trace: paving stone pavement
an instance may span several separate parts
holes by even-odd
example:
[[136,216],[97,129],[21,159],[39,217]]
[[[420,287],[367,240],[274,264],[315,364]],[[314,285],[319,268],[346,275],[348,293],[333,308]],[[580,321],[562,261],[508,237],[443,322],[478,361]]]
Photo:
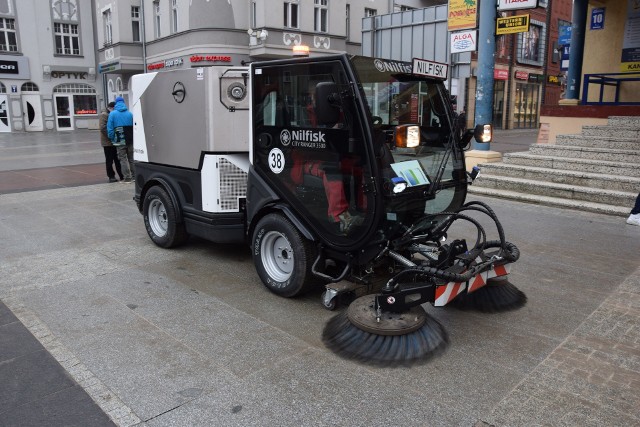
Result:
[[514,389],[479,425],[537,425],[560,426],[599,426],[606,425],[627,426],[640,425],[640,269],[638,269],[616,289],[612,289],[611,295],[569,336],[541,363],[524,379]]
[[516,243],[523,254],[512,270],[512,281],[529,296],[527,307],[510,313],[489,315],[428,307],[428,311],[448,329],[452,342],[446,353],[426,365],[405,369],[376,369],[339,359],[325,349],[319,339],[323,325],[333,314],[320,307],[319,292],[295,300],[276,297],[259,284],[247,247],[215,245],[196,239],[176,251],[157,248],[149,240],[133,202],[131,186],[106,184],[0,195],[0,298],[116,425],[333,426],[424,426],[639,425],[640,349],[639,331],[640,228],[627,225],[618,218],[485,198],[503,223],[509,241]]
[[[184,247],[169,251],[155,247],[147,238],[141,218],[132,201],[132,185],[108,183],[71,188],[104,181],[101,151],[95,130],[78,132],[0,135],[0,299],[12,312],[13,318],[0,309],[0,342],[8,329],[15,335],[22,324],[32,334],[24,334],[23,348],[51,362],[57,387],[69,394],[50,393],[33,400],[38,406],[15,405],[21,395],[0,381],[0,425],[44,425],[34,414],[50,412],[58,415],[59,425],[74,425],[74,414],[89,414],[120,426],[216,425],[227,426],[386,426],[393,425],[416,426],[623,426],[640,424],[640,300],[640,227],[629,226],[617,218],[479,197],[496,211],[510,240],[523,252],[512,272],[512,281],[529,296],[528,306],[515,312],[489,315],[426,307],[450,332],[451,344],[446,353],[426,365],[407,369],[375,369],[339,359],[325,349],[320,340],[323,325],[333,314],[321,308],[319,291],[295,300],[276,297],[259,284],[247,247],[215,245],[194,238]],[[491,148],[498,151],[525,151],[535,133],[505,131]],[[0,346],[0,379],[19,358],[1,352],[11,346]],[[33,383],[31,393],[42,390],[42,381]],[[29,336],[45,347],[34,348]]]

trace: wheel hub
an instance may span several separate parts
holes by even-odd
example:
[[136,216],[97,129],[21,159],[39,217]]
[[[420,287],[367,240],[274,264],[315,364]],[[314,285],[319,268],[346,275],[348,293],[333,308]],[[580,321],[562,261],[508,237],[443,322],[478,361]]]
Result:
[[421,306],[412,307],[409,311],[402,313],[382,312],[379,321],[375,309],[375,295],[366,295],[357,299],[351,303],[348,309],[347,314],[349,321],[355,326],[364,331],[379,335],[401,335],[408,334],[415,331],[424,325],[427,319],[427,314]]

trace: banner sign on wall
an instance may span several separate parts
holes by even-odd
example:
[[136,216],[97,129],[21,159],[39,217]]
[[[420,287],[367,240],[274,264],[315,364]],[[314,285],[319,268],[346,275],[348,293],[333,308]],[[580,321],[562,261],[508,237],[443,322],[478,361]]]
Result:
[[477,27],[477,0],[449,0],[448,9],[448,31],[452,31],[466,29],[473,29]]
[[496,23],[496,35],[516,33],[529,32],[530,22],[530,15],[520,15],[502,18],[497,18]]
[[590,30],[600,30],[604,28],[605,8],[593,8],[592,11],[590,23]]
[[534,8],[538,7],[538,0],[499,0],[498,9],[499,11],[514,10],[527,9]]
[[450,53],[472,52],[477,50],[477,30],[470,30],[468,31],[464,31],[451,33],[451,46]]
[[509,71],[505,69],[494,69],[494,80],[508,80],[509,76]]
[[628,5],[627,18],[624,31],[621,63],[621,72],[636,72],[640,71],[640,3],[636,0],[628,0]]
[[559,31],[558,44],[562,46],[567,45],[569,45],[571,41],[571,29],[572,27],[568,25],[562,25],[558,27]]

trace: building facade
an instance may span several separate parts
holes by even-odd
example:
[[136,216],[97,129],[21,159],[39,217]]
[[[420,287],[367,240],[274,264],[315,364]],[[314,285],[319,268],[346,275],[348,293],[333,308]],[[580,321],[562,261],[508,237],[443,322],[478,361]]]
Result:
[[310,56],[343,53],[360,54],[362,40],[361,24],[364,17],[396,10],[404,10],[422,6],[424,2],[416,0],[406,0],[402,3],[385,0],[135,0],[94,0],[98,47],[98,69],[107,100],[122,95],[127,101],[129,96],[128,82],[134,73],[217,65],[238,65],[250,61],[291,57],[293,46],[308,46]]
[[97,126],[99,107],[100,82],[96,68],[92,3],[75,0],[0,0],[0,132],[57,130],[61,131],[78,128],[89,128]]
[[640,3],[636,0],[573,0],[572,21],[567,77],[566,93],[557,105],[545,104],[542,109],[540,134],[539,139],[554,143],[557,135],[580,133],[583,125],[606,125],[609,116],[640,116],[640,38],[637,30],[640,23]]
[[[494,75],[493,126],[499,129],[522,129],[527,128],[538,129],[540,121],[541,104],[557,104],[562,95],[563,74],[561,70],[561,60],[558,48],[558,26],[570,25],[572,0],[538,0],[538,8],[521,10],[499,12],[498,17],[502,18],[529,15],[529,31],[513,34],[505,34],[496,36],[496,45]],[[468,80],[468,97],[466,101],[468,113],[469,127],[475,114],[475,77]],[[477,55],[473,54],[472,68],[477,66]]]

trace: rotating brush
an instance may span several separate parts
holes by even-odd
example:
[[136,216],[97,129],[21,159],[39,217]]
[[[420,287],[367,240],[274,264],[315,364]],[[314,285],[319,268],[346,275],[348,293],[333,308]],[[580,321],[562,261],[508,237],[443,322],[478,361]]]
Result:
[[375,295],[367,295],[357,299],[343,312],[333,317],[325,326],[322,337],[325,346],[342,358],[354,360],[359,362],[382,367],[409,366],[426,362],[430,358],[443,352],[448,345],[448,334],[442,325],[434,318],[428,315],[421,306],[417,306],[404,313],[383,312],[379,318],[374,307]]
[[506,276],[501,276],[488,280],[486,285],[473,292],[461,294],[447,305],[462,310],[473,310],[490,313],[503,312],[518,309],[524,306],[527,301],[526,295],[507,280]]

